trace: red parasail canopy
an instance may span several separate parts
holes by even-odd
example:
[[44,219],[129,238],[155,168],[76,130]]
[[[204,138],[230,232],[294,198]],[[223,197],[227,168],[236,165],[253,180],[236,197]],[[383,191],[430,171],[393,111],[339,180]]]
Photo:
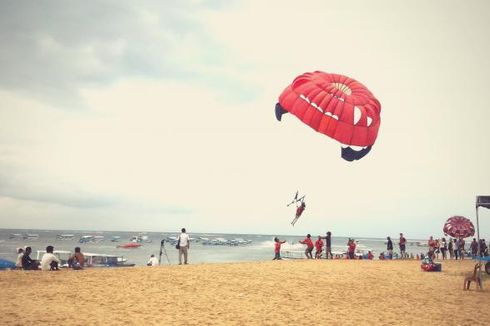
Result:
[[279,101],[276,105],[276,117],[280,122],[282,114],[290,112],[311,128],[336,140],[343,144],[342,157],[349,161],[358,160],[367,154],[376,140],[380,124],[380,117],[381,107],[380,103],[364,85],[353,79],[342,75],[317,71],[302,74],[296,78],[282,93],[279,97]]
[[473,224],[470,220],[465,217],[461,216],[454,216],[449,218],[444,225],[443,230],[444,233],[456,238],[460,238],[461,237],[466,238],[475,235],[475,229]]

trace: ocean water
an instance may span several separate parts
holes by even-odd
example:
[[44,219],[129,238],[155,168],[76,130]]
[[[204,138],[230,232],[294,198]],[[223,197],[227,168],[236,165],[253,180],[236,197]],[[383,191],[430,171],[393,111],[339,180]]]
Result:
[[[164,250],[162,257],[162,264],[178,264],[178,251],[172,243],[168,241],[168,237],[176,237],[179,233],[143,232],[152,242],[143,242],[141,247],[132,249],[123,249],[116,246],[129,242],[132,237],[141,234],[136,232],[98,231],[55,230],[28,230],[0,229],[0,258],[16,261],[16,248],[30,246],[33,251],[31,258],[35,259],[37,250],[45,250],[46,246],[53,245],[56,250],[67,250],[73,252],[75,247],[79,246],[83,252],[120,255],[127,259],[127,263],[133,263],[139,266],[145,266],[151,254],[159,256],[161,240],[165,239]],[[288,250],[300,258],[305,246],[297,242],[304,239],[305,236],[278,235],[236,234],[190,233],[190,236],[197,240],[192,242],[189,254],[189,263],[193,264],[202,263],[215,263],[271,260],[274,256],[274,244],[273,240],[275,236],[287,241],[282,247],[283,256]],[[358,247],[372,250],[376,258],[382,252],[386,250],[385,239],[375,238],[355,238],[358,243]],[[239,238],[251,240],[251,244],[238,246],[218,245],[205,245],[197,239],[201,237],[212,239],[217,238],[224,238],[229,240]],[[346,249],[347,237],[337,237],[333,235],[332,240],[333,251],[341,251]],[[423,240],[410,240],[406,252],[416,254],[426,252],[426,247],[415,246],[415,241],[427,242]],[[104,240],[96,242],[80,243],[79,239],[86,235],[98,236]],[[12,234],[38,234],[37,238],[24,239],[19,237],[12,237]],[[67,240],[56,239],[59,234],[74,234],[73,239]],[[111,242],[111,238],[115,236],[121,237],[118,242]],[[398,241],[394,240],[394,246],[396,252]]]

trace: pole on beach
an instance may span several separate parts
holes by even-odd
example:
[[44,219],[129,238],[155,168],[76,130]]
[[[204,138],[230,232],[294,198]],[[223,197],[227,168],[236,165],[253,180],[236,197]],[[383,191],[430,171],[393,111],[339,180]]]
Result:
[[164,253],[167,259],[168,264],[170,265],[170,261],[165,247],[165,240],[163,239],[162,238],[161,243],[159,255],[159,265],[161,265],[162,252],[163,253]]
[[[479,196],[477,196],[476,201],[476,213],[477,231],[477,235],[478,249],[477,253],[479,262],[480,264],[482,263],[481,256],[480,234],[479,231],[479,217],[478,213],[479,201]],[[481,267],[478,271],[478,276],[481,281]],[[483,282],[481,282],[480,287],[481,285],[481,289],[483,289]]]

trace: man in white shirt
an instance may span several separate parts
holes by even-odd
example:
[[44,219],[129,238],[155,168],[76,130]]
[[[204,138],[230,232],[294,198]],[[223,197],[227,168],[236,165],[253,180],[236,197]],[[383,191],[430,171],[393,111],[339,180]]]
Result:
[[60,259],[56,256],[53,254],[54,248],[52,245],[46,247],[46,252],[43,256],[41,260],[41,267],[42,271],[58,270],[58,264],[60,264]]
[[182,254],[184,257],[184,264],[187,264],[188,252],[189,247],[190,249],[190,240],[189,236],[186,232],[186,228],[181,228],[181,233],[178,237],[179,251],[179,265],[183,264],[182,263]]
[[152,254],[148,262],[147,261],[147,266],[158,266],[159,262],[157,258],[156,258],[154,254]]

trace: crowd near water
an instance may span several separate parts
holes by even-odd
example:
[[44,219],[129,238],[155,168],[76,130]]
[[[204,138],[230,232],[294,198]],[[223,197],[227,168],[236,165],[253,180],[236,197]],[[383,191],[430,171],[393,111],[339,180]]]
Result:
[[183,256],[184,249],[175,249],[182,232],[137,232],[50,230],[22,230],[0,229],[0,258],[15,261],[19,258],[19,249],[30,247],[32,259],[40,261],[48,248],[56,253],[60,251],[73,258],[77,246],[82,253],[90,254],[91,259],[114,259],[114,264],[131,266],[176,264],[189,261],[189,263],[215,263],[270,260],[274,258],[278,259],[277,253],[279,249],[280,259],[308,258],[313,259],[420,259],[429,254],[434,259],[462,259],[466,256],[478,254],[478,248],[483,255],[488,255],[488,246],[483,238],[478,245],[475,239],[467,243],[462,239],[443,238],[437,239],[408,239],[401,233],[395,240],[390,237],[382,238],[358,238],[338,236],[329,232],[317,235],[276,235],[188,233],[188,258]]

